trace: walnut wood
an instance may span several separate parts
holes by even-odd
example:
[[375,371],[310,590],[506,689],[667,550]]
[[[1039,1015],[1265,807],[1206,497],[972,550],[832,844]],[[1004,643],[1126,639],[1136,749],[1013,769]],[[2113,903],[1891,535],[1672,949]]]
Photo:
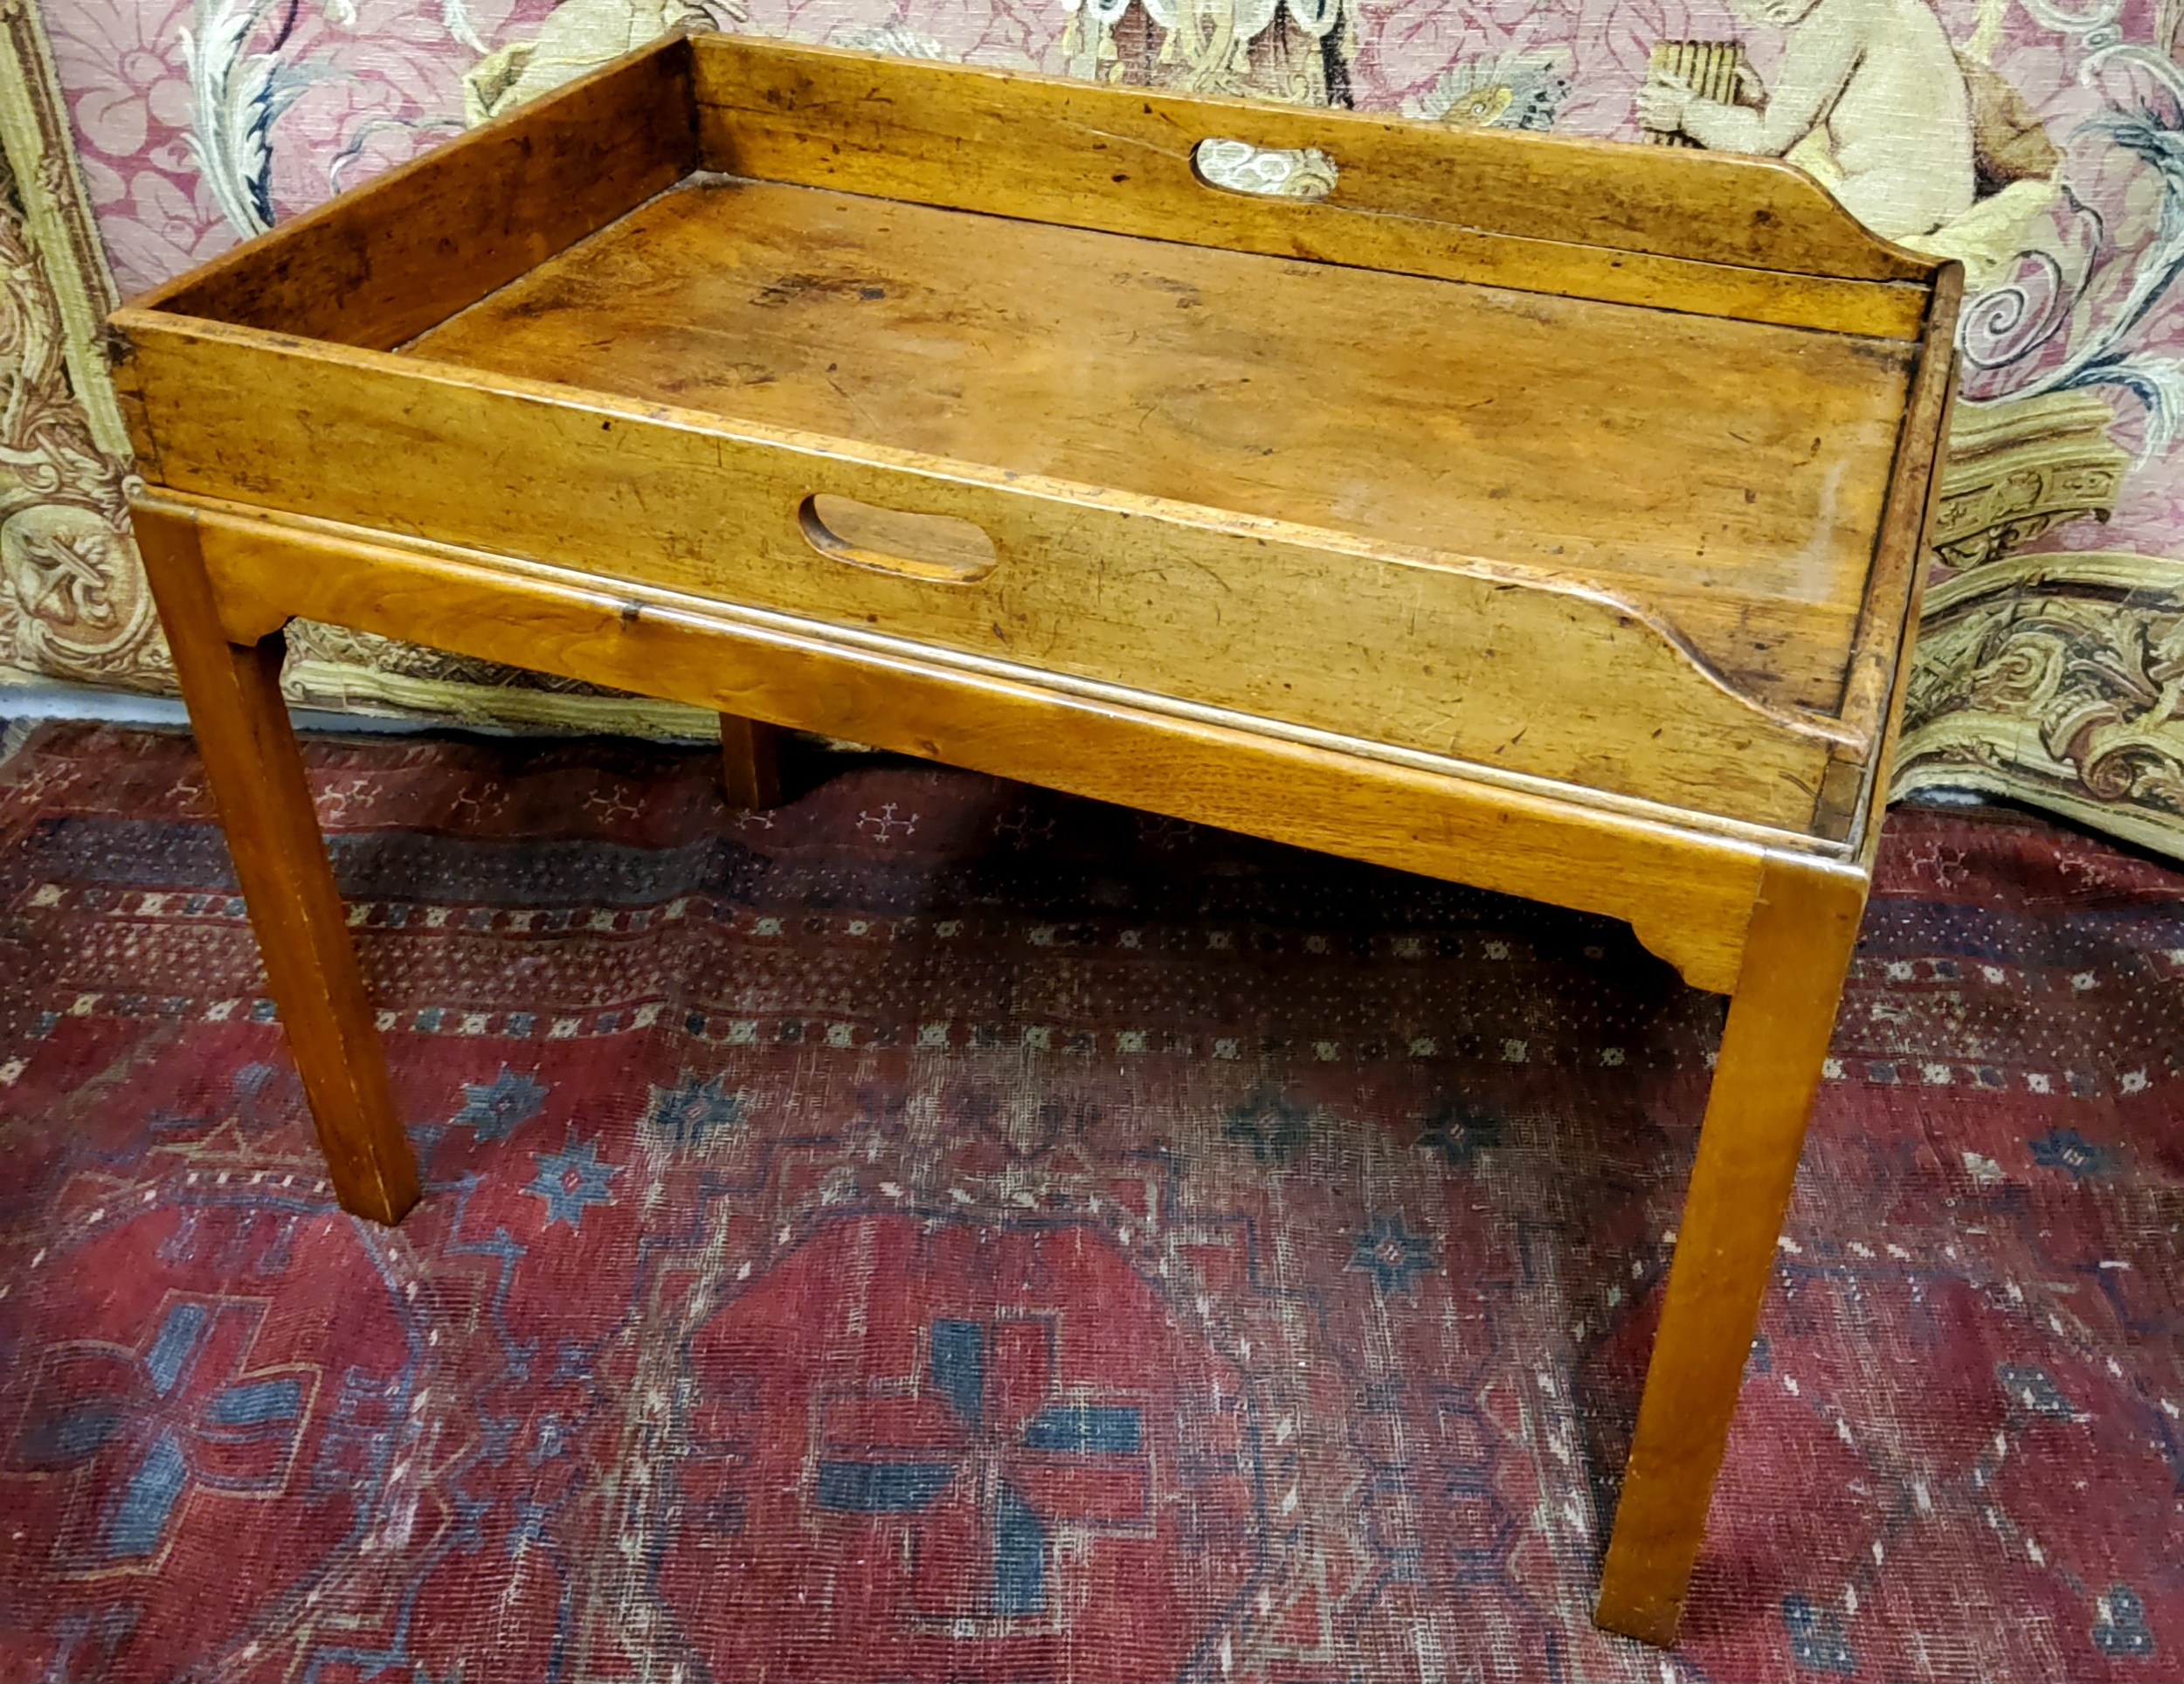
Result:
[[[417,340],[412,354],[782,427],[1241,513],[1420,553],[1467,553],[1589,583],[1660,614],[1737,688],[1770,704],[1831,713],[1841,698],[1911,369],[1922,349],[1581,299],[1540,297],[789,187],[714,179],[667,194]],[[990,600],[1012,588],[995,578],[972,599]],[[1281,659],[1254,636],[1254,666]]]
[[1774,854],[1766,858],[1717,1059],[1594,1616],[1601,1626],[1661,1646],[1673,1642],[1740,1387],[1863,906],[1868,878],[1856,870]]
[[[695,40],[695,73],[705,167],[729,173],[1166,239],[1852,333],[1916,337],[1936,261],[1876,239],[1802,173],[1782,165],[1697,152],[1663,165],[1659,150],[1149,91],[706,35]],[[1274,202],[1208,187],[1193,170],[1191,150],[1205,137],[1234,138],[1268,148],[1318,148],[1338,167],[1335,191],[1320,203]]]
[[394,347],[597,230],[676,181],[695,166],[696,147],[687,41],[676,39],[619,61],[376,178],[367,190],[343,194],[143,297],[141,304],[176,314],[245,323],[327,342],[381,349]]
[[944,664],[918,646],[874,636],[851,640],[822,625],[504,558],[468,555],[161,493],[146,505],[195,518],[228,636],[251,638],[293,616],[409,636],[457,652],[528,664],[583,680],[877,746],[1199,822],[1618,917],[1696,986],[1725,992],[1734,986],[1762,849],[1750,836],[1710,835],[1653,817],[1585,807],[1582,790],[1552,794],[1482,782],[1446,762],[1441,770],[1372,760],[1337,738],[1301,741],[1269,734],[1259,721],[1107,691],[1072,694],[1022,669],[965,660]]
[[778,758],[778,732],[774,726],[738,715],[722,713],[719,717],[723,755],[723,791],[729,804],[741,809],[763,810],[779,805],[781,792]]
[[[1599,1604],[1602,1624],[1662,1643],[1675,1632],[1870,873],[1946,419],[1958,269],[1876,241],[1797,171],[1687,150],[1568,143],[710,38],[639,53],[217,261],[115,317],[116,383],[148,479],[138,528],[296,1059],[346,1204],[392,1220],[417,1187],[277,687],[278,628],[299,615],[703,706],[722,714],[723,776],[732,799],[772,800],[771,729],[805,728],[1622,919],[1696,985],[1734,992]],[[1339,171],[1324,203],[1272,202],[1208,187],[1190,155],[1205,136],[1324,150]]]
[[135,532],[287,1040],[308,1101],[337,1196],[345,1210],[384,1223],[396,1223],[419,1197],[416,1165],[389,1089],[385,1059],[323,845],[301,757],[279,687],[283,645],[279,632],[248,645],[232,645],[220,626],[192,522],[141,508],[135,513]]
[[[1769,706],[1733,687],[1690,649],[1676,626],[1579,576],[1410,549],[1343,532],[722,418],[501,375],[340,347],[277,342],[259,331],[124,310],[114,319],[135,347],[115,383],[168,487],[373,527],[395,506],[407,531],[474,549],[526,556],[1025,664],[1803,834],[1831,746],[1855,740],[1835,721]],[[818,493],[978,525],[1003,557],[990,575],[954,584],[852,565],[813,546],[797,518],[803,500]],[[1844,579],[1838,652],[1858,587]]]

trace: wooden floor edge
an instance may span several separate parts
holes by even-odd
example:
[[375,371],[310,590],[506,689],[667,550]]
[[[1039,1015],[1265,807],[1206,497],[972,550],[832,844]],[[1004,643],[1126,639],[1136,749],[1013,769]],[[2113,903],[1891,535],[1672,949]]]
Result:
[[1623,920],[1693,985],[1725,994],[1734,988],[1754,896],[1769,844],[1688,829],[1252,728],[1252,721],[1188,717],[931,659],[916,646],[871,647],[824,627],[543,567],[404,544],[392,535],[348,535],[148,489],[134,500],[145,514],[196,522],[227,634],[250,642],[297,616],[373,632],[795,728],[807,729],[1143,810]]

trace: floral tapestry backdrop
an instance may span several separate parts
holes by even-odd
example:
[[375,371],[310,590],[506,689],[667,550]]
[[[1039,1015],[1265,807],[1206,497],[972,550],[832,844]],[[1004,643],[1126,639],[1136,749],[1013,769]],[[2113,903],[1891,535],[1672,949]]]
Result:
[[[2184,854],[2184,75],[2174,60],[2184,0],[44,0],[53,61],[79,147],[82,181],[120,290],[141,289],[617,53],[684,24],[1062,74],[1401,113],[1431,120],[1782,155],[1813,172],[1876,232],[1966,264],[1962,394],[1940,510],[1933,599],[1906,726],[1898,787],[1966,783],[2035,799],[2152,845]],[[325,660],[398,668],[404,658],[372,646],[322,648]]]

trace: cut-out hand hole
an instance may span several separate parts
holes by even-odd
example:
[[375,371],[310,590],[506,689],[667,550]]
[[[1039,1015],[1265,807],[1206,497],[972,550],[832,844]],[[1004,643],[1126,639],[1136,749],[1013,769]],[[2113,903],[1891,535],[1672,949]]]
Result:
[[998,565],[999,553],[991,537],[975,523],[957,517],[919,514],[880,507],[828,493],[805,497],[798,511],[799,524],[808,542],[821,553],[852,564],[919,579],[942,583],[970,583],[985,576]]
[[1331,157],[1317,148],[1286,149],[1261,148],[1239,140],[1215,137],[1202,140],[1192,152],[1193,171],[1204,185],[1261,197],[1315,201],[1325,198],[1337,184],[1338,170]]

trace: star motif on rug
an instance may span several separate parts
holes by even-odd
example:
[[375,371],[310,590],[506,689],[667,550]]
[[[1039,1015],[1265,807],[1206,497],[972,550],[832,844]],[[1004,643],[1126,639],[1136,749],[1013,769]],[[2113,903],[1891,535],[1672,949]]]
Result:
[[1452,1169],[1469,1167],[1481,1151],[1501,1144],[1501,1122],[1492,1115],[1444,1095],[1434,1102],[1424,1120],[1424,1128],[1415,1143],[1416,1148],[1438,1152]]
[[599,1162],[592,1142],[572,1142],[559,1152],[535,1154],[537,1174],[525,1191],[547,1202],[546,1225],[562,1222],[577,1229],[586,1207],[613,1203],[610,1184],[621,1168]]
[[2035,1365],[2002,1363],[1995,1370],[2003,1391],[2033,1414],[2062,1420],[2073,1419],[2076,1411],[2045,1370]]
[[505,1063],[491,1082],[484,1084],[463,1084],[465,1103],[450,1121],[450,1126],[469,1127],[478,1141],[496,1141],[504,1138],[538,1113],[549,1089],[529,1075],[514,1073]]
[[1285,1096],[1255,1094],[1229,1109],[1224,1120],[1224,1137],[1249,1144],[1258,1161],[1284,1163],[1301,1154],[1311,1141],[1310,1115],[1308,1109]]
[[1834,1608],[1817,1605],[1804,1595],[1792,1594],[1782,1599],[1781,1614],[1793,1659],[1803,1669],[1850,1675],[1858,1669],[1855,1654],[1848,1641],[1842,1614]]
[[2045,1167],[2063,1169],[2077,1181],[2087,1176],[2105,1173],[2113,1166],[2114,1154],[2107,1148],[2087,1141],[2076,1128],[2055,1128],[2026,1142],[2035,1162]]
[[651,1086],[645,1122],[680,1147],[702,1147],[709,1133],[735,1128],[741,1122],[742,1096],[723,1090],[724,1075],[718,1074],[703,1081],[686,1072],[673,1087]]
[[1416,1276],[1435,1266],[1434,1246],[1431,1237],[1410,1232],[1401,1215],[1374,1217],[1368,1230],[1354,1236],[1354,1246],[1348,1267],[1370,1273],[1379,1293],[1413,1294]]
[[2145,1656],[2154,1653],[2153,1636],[2146,1625],[2143,1600],[2131,1586],[2118,1582],[2096,1601],[2096,1618],[2090,1633],[2096,1646],[2111,1655]]

